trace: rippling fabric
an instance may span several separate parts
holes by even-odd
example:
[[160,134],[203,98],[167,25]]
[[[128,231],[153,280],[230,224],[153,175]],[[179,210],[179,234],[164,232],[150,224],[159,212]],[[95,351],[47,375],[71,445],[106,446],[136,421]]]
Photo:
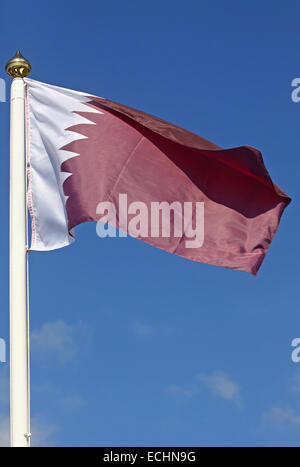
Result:
[[[65,135],[69,133],[73,137],[65,144],[61,145],[62,138],[57,134],[53,146],[46,148],[49,159],[55,159],[55,152],[65,154],[64,160],[59,161],[60,171],[64,176],[56,180],[64,194],[66,227],[69,236],[74,226],[87,221],[98,221],[97,207],[100,202],[110,201],[116,206],[117,214],[116,225],[126,231],[129,225],[119,225],[123,207],[119,204],[120,195],[127,194],[128,204],[141,201],[151,210],[151,203],[156,202],[204,203],[204,241],[201,247],[187,248],[188,236],[184,232],[181,237],[158,237],[148,236],[139,238],[156,247],[192,260],[249,272],[256,275],[277,230],[282,213],[291,200],[270,178],[259,150],[246,146],[229,149],[223,149],[201,137],[169,123],[145,113],[102,98],[86,95],[67,90],[74,101],[73,124],[66,126],[72,107],[72,101],[65,110],[60,106],[61,119],[54,122],[51,118],[51,106],[56,107],[63,91],[55,87],[51,95],[51,102],[47,99],[50,114],[43,112],[45,131],[55,126],[56,132]],[[49,85],[38,83],[42,93],[49,94]],[[80,101],[80,109],[76,108],[75,101]],[[58,239],[55,247],[63,246]],[[51,236],[51,226],[47,225],[48,231]],[[195,211],[193,211],[193,224],[195,221]],[[38,213],[40,220],[44,216]],[[29,91],[31,85],[28,79]],[[31,146],[30,152],[35,152]]]

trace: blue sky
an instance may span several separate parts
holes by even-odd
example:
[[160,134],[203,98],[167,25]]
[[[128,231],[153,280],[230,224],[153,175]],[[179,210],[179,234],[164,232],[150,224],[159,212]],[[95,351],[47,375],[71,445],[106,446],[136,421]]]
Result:
[[[240,1],[118,0],[47,2],[29,0],[3,3],[2,8],[0,74],[9,87],[10,81],[3,71],[5,63],[19,47],[31,62],[33,79],[102,96],[148,112],[195,132],[225,148],[248,144],[261,150],[270,175],[293,200],[283,216],[282,223],[258,276],[187,261],[130,238],[98,239],[93,222],[76,228],[77,242],[70,247],[47,253],[32,253],[30,258],[31,292],[31,361],[33,444],[66,446],[300,446],[300,366],[291,361],[291,340],[300,336],[299,296],[299,123],[300,105],[291,101],[291,80],[300,76],[299,57],[299,2]],[[0,184],[1,188],[0,273],[0,336],[8,341],[8,219],[9,161],[9,104],[1,102]],[[8,364],[0,363],[0,443],[6,443],[8,408]]]

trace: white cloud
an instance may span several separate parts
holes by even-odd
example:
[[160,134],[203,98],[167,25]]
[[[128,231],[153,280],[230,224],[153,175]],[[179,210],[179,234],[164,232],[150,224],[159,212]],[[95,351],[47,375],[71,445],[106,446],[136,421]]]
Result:
[[144,323],[138,322],[134,322],[132,325],[134,333],[139,336],[148,336],[152,334],[153,333],[153,329],[152,326],[149,325]]
[[238,383],[231,379],[225,372],[219,371],[215,371],[210,375],[206,375],[202,374],[197,377],[198,381],[208,389],[215,396],[234,403],[241,408],[241,400],[240,389]]
[[39,330],[34,330],[31,334],[31,348],[35,357],[41,358],[50,353],[52,358],[57,360],[64,364],[74,359],[80,350],[80,345],[84,336],[86,339],[87,327],[82,323],[72,324],[68,324],[62,320],[57,320],[59,321],[44,323]]
[[271,408],[268,412],[264,414],[263,419],[264,421],[275,425],[296,426],[300,426],[300,415],[295,414],[294,410],[289,407],[284,407],[276,406]]

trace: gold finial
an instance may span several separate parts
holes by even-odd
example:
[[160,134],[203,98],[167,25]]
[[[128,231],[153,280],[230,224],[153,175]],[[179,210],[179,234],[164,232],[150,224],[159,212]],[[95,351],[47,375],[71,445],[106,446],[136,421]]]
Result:
[[8,75],[12,77],[13,78],[22,78],[26,76],[30,73],[31,69],[31,65],[29,61],[23,57],[19,50],[18,50],[14,56],[7,63],[5,68]]

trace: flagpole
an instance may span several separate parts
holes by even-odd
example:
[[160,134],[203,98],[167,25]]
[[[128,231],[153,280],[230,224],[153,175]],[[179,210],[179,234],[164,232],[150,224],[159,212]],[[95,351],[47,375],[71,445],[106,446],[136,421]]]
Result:
[[11,111],[10,120],[10,443],[11,447],[30,447],[30,442],[29,369],[29,350],[27,303],[27,256],[26,195],[25,133],[25,84],[23,80],[24,76],[28,75],[31,69],[29,62],[19,52],[6,64],[6,72],[13,78],[11,88],[10,107]]

